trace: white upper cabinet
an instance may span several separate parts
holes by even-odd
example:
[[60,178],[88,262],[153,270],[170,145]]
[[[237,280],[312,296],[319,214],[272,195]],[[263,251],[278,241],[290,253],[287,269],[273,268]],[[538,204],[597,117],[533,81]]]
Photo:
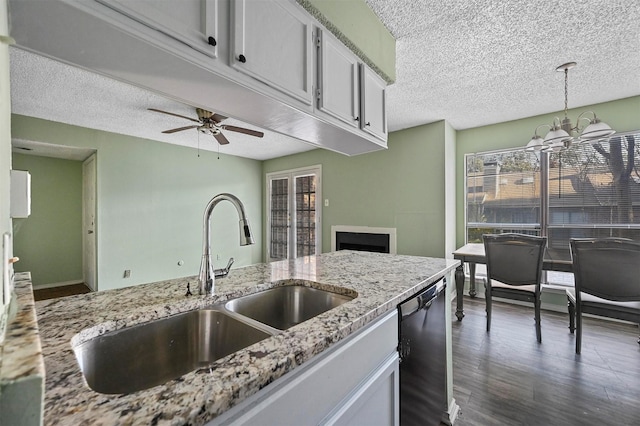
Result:
[[358,66],[359,60],[353,53],[326,31],[318,30],[319,45],[318,49],[318,109],[342,121],[351,126],[358,128],[360,119],[360,104]]
[[262,0],[232,0],[232,31],[234,38],[231,63],[234,68],[274,88],[307,104],[312,106],[312,18],[295,4],[287,0],[268,1]]
[[97,0],[98,2],[111,8],[149,27],[173,38],[208,56],[216,58],[218,54],[218,27],[217,23],[218,13],[218,0],[181,0],[178,5],[175,0]]
[[360,124],[363,130],[385,141],[387,140],[386,100],[386,82],[365,65],[360,64],[361,88],[361,111],[362,109]]

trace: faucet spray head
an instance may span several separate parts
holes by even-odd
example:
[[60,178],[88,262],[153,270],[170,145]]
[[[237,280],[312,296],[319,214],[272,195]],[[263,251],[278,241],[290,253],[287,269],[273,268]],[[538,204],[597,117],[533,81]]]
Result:
[[253,245],[254,241],[249,221],[245,218],[240,220],[239,224],[240,228],[240,246]]

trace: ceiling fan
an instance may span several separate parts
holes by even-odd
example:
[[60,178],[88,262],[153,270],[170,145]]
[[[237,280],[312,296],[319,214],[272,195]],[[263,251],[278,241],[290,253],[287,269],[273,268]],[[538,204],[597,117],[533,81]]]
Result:
[[235,126],[222,124],[220,123],[228,117],[199,108],[196,108],[198,119],[193,118],[153,108],[148,108],[148,110],[183,118],[198,123],[198,124],[163,131],[162,133],[169,134],[177,132],[196,128],[199,132],[212,134],[219,144],[224,145],[229,144],[229,140],[220,132],[226,130],[245,134],[257,137],[263,137],[265,133]]

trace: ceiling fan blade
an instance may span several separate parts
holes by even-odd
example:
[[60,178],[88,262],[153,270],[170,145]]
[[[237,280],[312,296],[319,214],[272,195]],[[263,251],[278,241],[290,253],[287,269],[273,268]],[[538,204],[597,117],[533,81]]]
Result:
[[172,129],[168,130],[162,131],[162,133],[167,134],[169,134],[177,132],[195,128],[200,127],[199,125],[190,125],[192,126],[187,126],[179,128]]
[[260,137],[260,138],[264,136],[263,132],[256,131],[244,128],[228,125],[224,125],[220,127],[222,128],[222,129],[240,133],[246,134],[251,136]]
[[229,144],[229,143],[228,139],[221,133],[219,133],[213,135],[220,145],[224,145]]
[[198,123],[200,123],[200,121],[196,119],[173,113],[164,111],[162,110],[152,108],[148,108],[148,110],[161,113],[178,117],[182,118]]
[[228,118],[222,115],[215,113],[210,118],[217,124],[224,120]]

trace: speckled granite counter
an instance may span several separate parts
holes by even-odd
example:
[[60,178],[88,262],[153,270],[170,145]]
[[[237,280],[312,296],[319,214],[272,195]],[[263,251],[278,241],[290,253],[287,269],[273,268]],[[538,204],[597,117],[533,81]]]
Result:
[[[431,258],[342,251],[288,261],[262,264],[232,270],[229,276],[216,282],[215,296],[185,296],[188,281],[194,289],[195,277],[166,281],[36,303],[46,371],[44,424],[202,424],[215,417],[270,383],[395,307],[400,302],[455,268],[459,261]],[[203,368],[151,389],[124,395],[104,395],[92,391],[85,383],[71,347],[71,339],[82,340],[105,332],[200,307],[298,280],[312,283],[316,287],[345,288],[358,294],[357,298],[321,315],[215,362],[208,368]]]
[[14,298],[11,309],[15,308],[15,315],[7,324],[5,339],[0,348],[0,391],[2,395],[0,399],[0,424],[38,424],[42,417],[42,402],[44,390],[45,367],[42,354],[31,283],[30,273],[16,273],[14,280]]

